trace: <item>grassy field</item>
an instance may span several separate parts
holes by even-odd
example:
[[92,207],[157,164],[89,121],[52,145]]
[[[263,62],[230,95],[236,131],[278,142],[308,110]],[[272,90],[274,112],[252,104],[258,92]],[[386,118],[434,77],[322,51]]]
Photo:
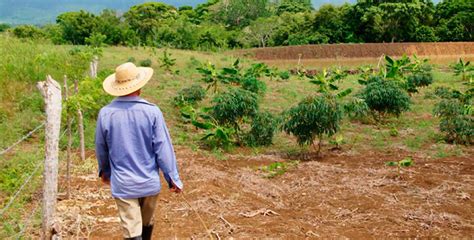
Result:
[[[324,176],[329,173],[324,182],[355,167],[349,161],[358,161],[357,171],[379,170],[382,178],[391,172],[383,167],[383,159],[399,160],[410,156],[427,164],[431,161],[440,162],[456,159],[471,167],[465,160],[472,158],[474,151],[473,146],[453,145],[445,143],[438,129],[439,120],[432,115],[434,104],[439,100],[432,97],[434,89],[439,86],[451,87],[462,90],[467,89],[460,79],[447,69],[448,59],[434,65],[434,83],[412,96],[413,105],[409,111],[398,118],[390,118],[380,123],[369,121],[364,123],[345,120],[339,133],[344,139],[341,150],[333,151],[333,145],[325,142],[322,157],[312,155],[313,148],[299,148],[294,138],[281,132],[277,133],[273,146],[253,148],[245,147],[235,147],[226,152],[219,150],[210,151],[199,143],[202,133],[187,124],[182,123],[179,111],[173,104],[173,98],[181,88],[195,84],[203,84],[196,69],[200,63],[209,61],[219,66],[230,66],[236,57],[225,54],[170,50],[172,57],[177,59],[175,69],[181,72],[177,75],[169,74],[160,69],[157,60],[163,50],[157,50],[156,54],[148,48],[106,47],[99,63],[99,70],[109,70],[133,57],[137,62],[151,58],[155,74],[149,84],[144,88],[143,97],[156,104],[162,109],[180,158],[180,163],[185,180],[189,180],[194,199],[190,200],[203,215],[207,205],[199,205],[201,199],[212,195],[198,194],[205,185],[217,192],[224,191],[216,201],[225,204],[224,198],[230,197],[235,205],[241,207],[247,202],[272,204],[275,209],[279,200],[271,201],[269,190],[255,189],[254,184],[266,184],[269,188],[282,189],[290,188],[289,183],[299,180],[298,171],[306,172],[301,181]],[[64,62],[68,57],[67,52],[72,46],[55,46],[44,43],[25,42],[6,37],[0,37],[0,53],[4,59],[0,64],[0,149],[4,149],[43,121],[42,100],[34,85],[48,74],[59,80],[76,66],[65,66]],[[77,198],[73,200],[61,201],[59,212],[69,216],[66,212],[70,210],[84,216],[114,216],[114,211],[105,206],[110,203],[107,190],[97,186],[94,178],[95,170],[93,143],[95,120],[91,117],[85,123],[88,162],[84,163],[75,158],[75,176],[74,185]],[[41,131],[8,153],[0,156],[0,207],[4,206],[25,179],[42,160],[42,145],[43,133]],[[278,114],[296,104],[306,96],[317,91],[317,86],[293,76],[287,81],[263,79],[269,88],[261,104],[262,109]],[[11,237],[23,229],[24,224],[41,198],[40,193],[41,177],[37,175],[7,213],[1,219],[0,239]],[[110,236],[112,229],[117,229],[116,221],[102,222],[97,218],[87,220],[83,217],[78,233],[66,226],[65,236],[101,237]],[[320,69],[324,67],[341,66],[354,69],[359,65],[364,65],[374,60],[360,59],[350,59],[351,63],[335,60],[313,60],[302,63],[308,68]],[[240,237],[262,236],[277,237],[276,230],[268,232],[262,230],[254,235],[247,227],[251,223],[236,217],[230,217],[234,223],[242,221]],[[288,174],[275,180],[264,178],[265,169],[275,163],[283,163]],[[262,191],[263,197],[243,194],[241,199],[223,188],[238,190],[239,184],[252,185],[254,191]],[[98,207],[102,212],[85,213],[89,210],[77,206],[84,199],[94,200],[105,199]],[[463,225],[461,236],[472,231],[472,204],[467,204],[469,213],[460,217]],[[189,223],[188,228],[175,237],[203,236],[198,223]],[[354,88],[353,95],[360,89],[356,74],[341,82],[341,88]],[[27,232],[34,238],[39,233],[39,208]],[[294,68],[293,62],[273,61],[269,63],[283,69]],[[455,230],[440,224],[438,231],[448,231],[446,236],[459,236]],[[442,183],[453,179],[440,170],[439,178]],[[347,181],[352,182],[357,178],[365,176],[366,172],[360,172],[360,176],[348,174]],[[211,181],[198,186],[194,181],[200,176]],[[250,176],[247,183],[237,179],[232,181],[233,173],[241,177]],[[421,179],[423,169],[417,169],[409,174]],[[216,171],[216,176],[205,176],[207,166]],[[309,233],[307,229],[302,236],[297,233],[281,236],[301,238]],[[337,236],[356,236],[346,232],[337,230]],[[75,220],[64,217],[63,224],[73,224]],[[211,182],[226,177],[229,182],[219,183]],[[243,58],[243,65],[249,65],[253,60]],[[474,194],[468,184],[463,192]],[[288,221],[284,217],[292,214],[282,214],[278,221]],[[467,171],[466,179],[472,180],[472,171]],[[298,163],[308,157],[315,162]],[[61,174],[64,174],[64,162],[61,156]],[[164,201],[177,200],[165,194]],[[62,139],[60,147],[64,150],[66,140]],[[312,202],[311,198],[302,197],[301,201]],[[214,224],[212,216],[206,216],[206,220]],[[97,190],[99,196],[86,195]],[[77,136],[73,146],[78,147]],[[192,177],[192,170],[196,170],[196,176]],[[158,235],[162,237],[173,237],[173,235]],[[101,223],[112,228],[100,227]],[[411,201],[409,195],[403,201]],[[311,205],[308,211],[318,207]],[[292,204],[281,200],[283,205]],[[364,159],[368,164],[365,170]],[[60,192],[65,191],[61,184]],[[116,231],[113,236],[119,238]],[[328,229],[320,229],[323,233]],[[418,228],[409,228],[414,231]]]

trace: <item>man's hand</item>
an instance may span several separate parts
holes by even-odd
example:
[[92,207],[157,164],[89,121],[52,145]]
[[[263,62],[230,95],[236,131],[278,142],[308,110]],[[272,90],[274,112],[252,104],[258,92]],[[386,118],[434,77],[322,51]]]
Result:
[[172,186],[170,190],[170,191],[178,194],[182,192],[182,191],[183,190],[178,187],[173,183],[172,182]]
[[107,185],[110,185],[110,179],[109,178],[104,175],[106,174],[102,174],[101,177],[102,182]]

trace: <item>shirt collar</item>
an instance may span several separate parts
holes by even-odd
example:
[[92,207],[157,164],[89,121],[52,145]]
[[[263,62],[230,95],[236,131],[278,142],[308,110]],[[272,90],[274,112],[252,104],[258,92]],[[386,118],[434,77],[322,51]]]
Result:
[[138,96],[119,96],[114,99],[115,102],[138,102],[145,103],[149,104],[149,102]]

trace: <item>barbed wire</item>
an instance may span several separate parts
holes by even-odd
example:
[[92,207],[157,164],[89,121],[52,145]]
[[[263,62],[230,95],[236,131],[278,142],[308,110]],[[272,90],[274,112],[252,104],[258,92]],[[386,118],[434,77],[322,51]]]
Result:
[[33,173],[28,176],[28,177],[20,187],[10,199],[9,201],[1,211],[0,209],[0,216],[3,216],[6,211],[7,211],[14,201],[18,196],[19,194],[36,173],[41,165],[42,164],[37,164],[37,165],[34,170]]
[[21,138],[16,142],[10,146],[5,149],[1,151],[0,150],[0,155],[2,155],[8,152],[12,149],[17,145],[25,140],[29,137],[35,132],[45,125],[45,122],[42,122],[41,124],[37,126],[37,127]]
[[23,236],[25,232],[28,228],[31,222],[34,217],[33,217],[37,210],[41,205],[41,203],[38,203],[34,209],[31,212],[29,216],[30,216],[24,224],[23,228],[21,229],[19,233],[15,235],[15,238],[18,240]]
[[[29,183],[32,178],[36,173],[39,169],[40,166],[42,166],[41,162],[40,164],[39,162],[33,171],[27,178],[20,187],[10,199],[8,203],[0,210],[0,216],[3,216],[4,214],[10,207],[21,192],[25,186]],[[67,129],[65,129],[61,135],[59,139],[59,140],[64,136]]]

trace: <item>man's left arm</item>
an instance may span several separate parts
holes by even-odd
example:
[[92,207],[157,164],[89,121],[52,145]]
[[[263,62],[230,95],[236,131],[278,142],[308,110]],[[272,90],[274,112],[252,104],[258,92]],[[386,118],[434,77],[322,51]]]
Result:
[[164,178],[168,183],[169,187],[172,191],[179,192],[183,189],[183,184],[180,179],[178,171],[176,158],[170,136],[165,122],[160,111],[155,122],[153,137],[153,144],[156,158],[158,166],[163,172]]
[[104,130],[102,126],[101,115],[100,113],[97,121],[95,137],[95,144],[96,156],[98,161],[99,175],[105,183],[106,182],[110,180],[110,178],[111,172],[109,158],[109,149],[107,144]]

